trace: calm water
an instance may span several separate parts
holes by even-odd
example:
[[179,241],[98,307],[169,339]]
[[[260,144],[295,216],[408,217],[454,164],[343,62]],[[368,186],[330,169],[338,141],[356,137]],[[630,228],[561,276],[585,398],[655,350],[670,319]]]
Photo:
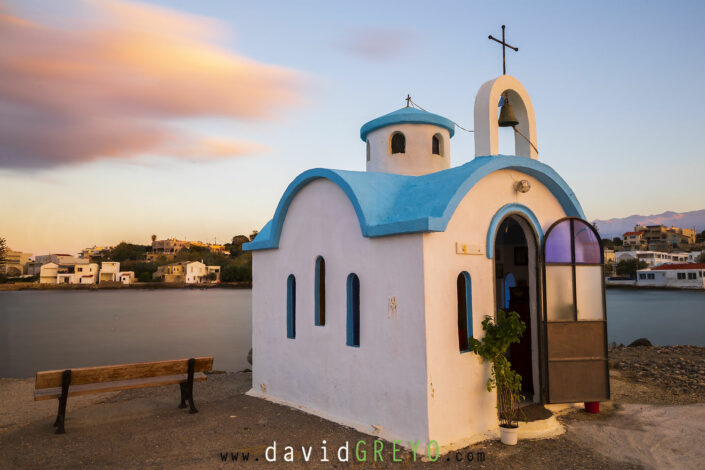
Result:
[[648,338],[652,343],[659,345],[688,345],[705,346],[705,291],[647,290],[621,289],[607,289],[608,338],[610,342],[629,344],[635,339],[642,337]]
[[214,369],[235,371],[250,367],[246,360],[251,344],[251,290],[219,289],[199,290],[195,289],[131,290],[79,291],[24,291],[0,292],[0,377],[32,377],[36,371],[87,366],[172,359],[211,355],[215,358]]
[[[235,371],[250,367],[245,358],[251,346],[251,290],[216,289],[204,290],[179,289],[175,290],[67,291],[32,291],[0,292],[0,377],[31,377],[38,370],[158,360],[205,355],[214,355],[216,369]],[[645,336],[658,345],[677,344],[705,345],[705,292],[671,291],[645,291],[609,289],[607,294],[609,341],[627,344],[637,338]]]

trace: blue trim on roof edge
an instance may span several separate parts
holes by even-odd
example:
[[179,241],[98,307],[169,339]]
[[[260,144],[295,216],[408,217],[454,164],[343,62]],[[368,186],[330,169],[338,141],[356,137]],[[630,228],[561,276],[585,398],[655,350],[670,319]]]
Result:
[[364,124],[360,130],[360,139],[365,142],[368,134],[373,131],[390,125],[401,124],[429,124],[438,126],[447,129],[451,138],[455,135],[455,123],[452,121],[442,116],[413,108],[402,108],[372,120]]
[[523,215],[533,227],[535,233],[538,237],[537,250],[542,244],[544,234],[541,226],[535,214],[527,207],[521,204],[515,203],[511,203],[503,206],[496,212],[491,221],[488,230],[486,238],[486,255],[488,259],[493,259],[494,243],[497,229],[506,216],[513,213]]
[[[566,215],[585,219],[583,211],[573,192],[564,180],[549,166],[531,158],[499,155],[495,156],[477,157],[465,165],[422,176],[406,176],[393,174],[369,172],[358,172],[317,168],[306,171],[298,176],[287,188],[278,205],[273,218],[263,228],[254,241],[244,244],[242,249],[250,251],[278,248],[281,232],[288,207],[298,192],[310,182],[322,178],[328,179],[342,189],[355,209],[363,237],[375,237],[409,233],[444,231],[449,221],[461,200],[477,182],[494,171],[505,169],[513,169],[533,176],[548,188],[561,205]],[[433,197],[422,197],[423,205],[401,198],[427,195],[430,190]],[[403,200],[402,207],[393,205],[398,198]],[[377,219],[370,223],[367,214]],[[452,191],[452,194],[438,194],[442,191]]]

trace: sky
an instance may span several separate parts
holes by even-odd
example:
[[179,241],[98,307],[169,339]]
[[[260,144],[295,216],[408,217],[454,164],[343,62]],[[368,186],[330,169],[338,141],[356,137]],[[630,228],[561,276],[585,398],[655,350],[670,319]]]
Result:
[[[481,84],[501,74],[501,47],[486,36],[501,36],[501,24],[507,24],[507,41],[520,50],[507,52],[508,73],[518,78],[530,94],[536,115],[538,158],[558,171],[576,193],[589,220],[705,208],[705,156],[701,145],[705,73],[705,36],[698,31],[705,17],[705,1],[540,2],[396,1],[315,2],[159,1],[137,3],[119,0],[0,1],[0,234],[12,249],[39,254],[76,251],[95,245],[113,245],[123,241],[148,244],[152,236],[223,242],[261,227],[270,219],[285,188],[297,174],[314,167],[365,170],[365,145],[358,137],[363,123],[404,106],[407,93],[421,106],[472,130],[474,97]],[[458,166],[474,158],[474,135],[459,130],[451,142],[451,165]],[[500,154],[514,154],[512,131],[500,134]]]

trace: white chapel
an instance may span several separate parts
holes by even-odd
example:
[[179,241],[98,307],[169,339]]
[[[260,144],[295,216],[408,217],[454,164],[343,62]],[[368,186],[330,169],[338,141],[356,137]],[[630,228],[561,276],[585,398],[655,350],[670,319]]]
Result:
[[[444,452],[487,438],[497,428],[496,395],[485,388],[489,366],[468,350],[468,338],[482,335],[481,321],[501,309],[517,311],[528,327],[520,343],[512,346],[510,360],[523,379],[524,395],[537,404],[609,400],[602,244],[572,190],[559,174],[539,160],[534,111],[528,94],[518,79],[505,74],[482,85],[474,104],[475,156],[467,165],[451,166],[453,121],[409,106],[364,123],[359,134],[366,147],[366,172],[317,168],[302,172],[286,189],[272,218],[244,249],[253,251],[253,388],[248,394],[295,407],[388,440],[436,442]],[[498,127],[500,102],[514,109],[509,124],[516,129],[515,155],[498,155]]]

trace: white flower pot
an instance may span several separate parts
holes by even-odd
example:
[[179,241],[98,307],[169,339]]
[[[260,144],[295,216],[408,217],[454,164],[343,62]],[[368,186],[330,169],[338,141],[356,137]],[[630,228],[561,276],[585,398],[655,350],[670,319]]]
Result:
[[518,438],[518,425],[514,427],[506,427],[500,426],[500,434],[501,442],[506,445],[516,445]]

